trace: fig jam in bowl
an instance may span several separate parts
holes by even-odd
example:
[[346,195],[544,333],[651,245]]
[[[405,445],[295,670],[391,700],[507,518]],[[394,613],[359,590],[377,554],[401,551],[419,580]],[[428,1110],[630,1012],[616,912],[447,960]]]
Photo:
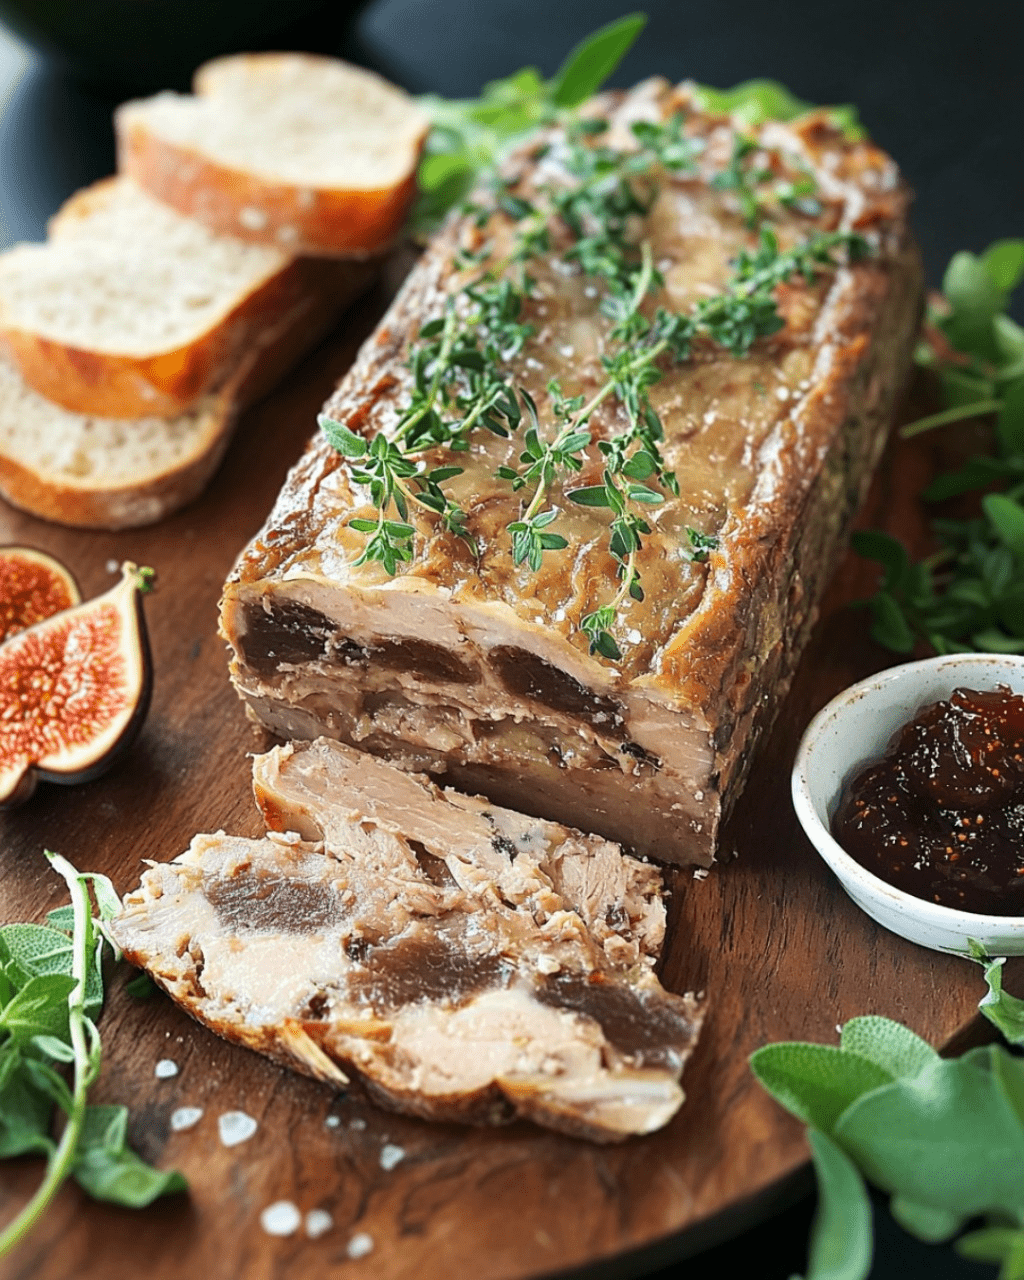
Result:
[[[1014,833],[1024,828],[1024,703],[1024,656],[973,653],[938,657],[891,668],[844,690],[815,717],[802,737],[792,776],[793,803],[805,832],[852,899],[880,925],[916,943],[937,950],[969,954],[972,939],[992,955],[1024,955],[1024,871],[1023,839],[1017,852]],[[846,832],[849,848],[844,848],[832,831]],[[951,705],[927,713],[937,702]],[[906,730],[923,713],[921,723]]]

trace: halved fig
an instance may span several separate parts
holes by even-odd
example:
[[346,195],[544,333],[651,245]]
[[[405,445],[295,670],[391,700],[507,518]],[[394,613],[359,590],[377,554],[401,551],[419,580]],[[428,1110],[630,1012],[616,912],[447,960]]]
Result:
[[64,565],[44,552],[21,546],[0,546],[0,643],[44,619],[81,603],[81,595],[75,579]]
[[153,572],[125,562],[120,581],[105,594],[40,621],[0,645],[0,807],[10,807],[29,798],[39,780],[69,784],[88,781],[106,770],[135,737],[148,709],[151,686],[151,661],[140,596],[148,589]]

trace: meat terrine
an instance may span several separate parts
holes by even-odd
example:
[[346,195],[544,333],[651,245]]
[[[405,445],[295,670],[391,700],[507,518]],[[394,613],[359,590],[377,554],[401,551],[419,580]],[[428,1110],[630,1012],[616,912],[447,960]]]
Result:
[[609,842],[447,791],[329,739],[300,748],[282,747],[255,759],[256,796],[273,831],[264,840],[202,835],[173,863],[151,866],[111,928],[130,961],[146,968],[188,1012],[221,1034],[337,1086],[356,1073],[384,1105],[431,1119],[502,1123],[521,1115],[553,1128],[604,1142],[654,1130],[668,1121],[683,1100],[679,1076],[697,1038],[702,1010],[697,998],[665,992],[652,970],[664,935],[665,915],[658,869],[625,855]]
[[[771,293],[780,328],[730,350],[698,333],[685,359],[662,363],[648,397],[664,428],[662,452],[680,490],[646,511],[650,531],[635,559],[645,599],[626,599],[610,627],[619,659],[596,654],[580,623],[617,593],[619,567],[608,549],[610,511],[566,500],[567,491],[602,480],[601,442],[624,430],[629,416],[621,398],[608,395],[587,423],[593,437],[579,474],[554,478],[547,496],[564,549],[547,550],[539,565],[514,560],[508,527],[521,519],[526,500],[496,473],[519,460],[524,439],[475,431],[463,452],[428,450],[428,465],[463,469],[449,484],[471,537],[457,537],[430,511],[411,503],[414,556],[394,571],[361,559],[366,536],[350,523],[377,517],[349,462],[320,435],[292,471],[265,526],[241,556],[226,586],[221,631],[232,645],[231,678],[254,716],[277,735],[308,739],[322,733],[509,806],[593,831],[669,863],[710,865],[721,823],[742,785],[754,746],[785,696],[822,592],[884,444],[896,396],[909,370],[920,307],[921,275],[906,216],[909,196],[892,161],[868,142],[849,139],[821,113],[740,133],[730,119],[697,112],[688,91],[657,81],[596,101],[590,113],[608,124],[604,145],[635,146],[635,123],[678,119],[696,157],[690,169],[657,171],[657,196],[634,218],[633,240],[646,242],[658,281],[643,309],[693,315],[709,297],[729,293],[736,262],[757,252],[760,221],[784,250],[826,232],[861,233],[868,252],[790,274]],[[464,280],[466,256],[485,234],[500,245],[505,216],[467,213],[439,233],[326,407],[327,415],[364,440],[393,430],[408,404],[416,375],[409,352],[426,322],[437,321]],[[592,395],[606,378],[611,324],[601,279],[563,251],[565,226],[554,218],[545,253],[529,261],[530,287],[521,316],[531,333],[506,368],[538,406],[541,439],[555,435],[553,377],[563,398]],[[558,164],[558,130],[520,158],[506,189],[529,197]]]

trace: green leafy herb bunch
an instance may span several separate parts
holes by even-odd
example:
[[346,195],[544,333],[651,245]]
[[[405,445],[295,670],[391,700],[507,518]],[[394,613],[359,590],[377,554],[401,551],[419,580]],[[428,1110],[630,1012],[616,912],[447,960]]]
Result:
[[1024,653],[1024,331],[1007,313],[1011,295],[1024,277],[1024,240],[1002,240],[978,256],[968,252],[956,253],[944,275],[942,297],[931,305],[917,361],[937,374],[946,408],[901,429],[905,438],[967,419],[985,417],[994,423],[992,451],[974,455],[957,471],[940,475],[921,494],[927,504],[973,494],[972,512],[965,516],[935,516],[931,522],[937,548],[925,558],[914,562],[901,542],[880,530],[854,534],[854,549],[882,565],[882,581],[870,604],[873,638],[898,653],[909,653],[922,643],[938,654],[974,651]]

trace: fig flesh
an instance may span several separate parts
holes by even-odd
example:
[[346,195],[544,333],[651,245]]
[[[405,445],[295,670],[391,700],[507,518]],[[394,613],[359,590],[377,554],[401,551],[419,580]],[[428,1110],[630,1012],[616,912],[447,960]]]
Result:
[[0,644],[0,809],[28,800],[39,780],[69,784],[88,781],[106,770],[135,737],[148,709],[151,686],[151,663],[141,599],[153,571],[125,562],[120,581],[105,594],[48,617]]
[[44,619],[81,603],[81,595],[76,582],[68,569],[53,557],[32,548],[17,546],[0,546],[0,643]]

